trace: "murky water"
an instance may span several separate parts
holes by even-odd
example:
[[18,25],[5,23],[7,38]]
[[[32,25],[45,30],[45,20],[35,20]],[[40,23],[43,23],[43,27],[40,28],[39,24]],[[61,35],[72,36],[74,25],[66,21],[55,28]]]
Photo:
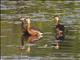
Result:
[[[1,5],[1,34],[0,39],[1,37],[1,56],[3,59],[1,60],[21,60],[19,59],[24,60],[80,60],[80,26],[79,28],[80,24],[80,19],[79,21],[80,17],[79,18],[80,14],[80,1],[0,1],[2,2]],[[24,50],[20,50],[19,47],[21,44],[21,38],[22,34],[21,27],[21,23],[19,19],[20,16],[29,16],[31,17],[32,25],[37,28],[42,32],[43,32],[43,37],[34,43],[36,44],[30,47],[31,48],[30,52],[27,51],[28,47],[29,47],[27,42],[27,38],[25,41],[26,49]],[[60,16],[61,23],[65,26],[65,35],[66,33],[65,39],[61,46],[61,48],[57,50],[57,48],[56,50],[52,44],[56,43],[55,42],[55,22],[53,16],[56,15],[56,14]],[[48,45],[47,46],[47,47],[44,46]]]

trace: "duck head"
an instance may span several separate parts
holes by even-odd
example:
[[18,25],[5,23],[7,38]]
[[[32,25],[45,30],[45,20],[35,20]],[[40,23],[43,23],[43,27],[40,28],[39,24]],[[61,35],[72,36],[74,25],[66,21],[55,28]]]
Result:
[[59,24],[60,23],[60,19],[58,15],[57,15],[55,16],[54,17],[55,21],[56,19],[56,24]]
[[27,23],[30,23],[30,18],[26,18]]

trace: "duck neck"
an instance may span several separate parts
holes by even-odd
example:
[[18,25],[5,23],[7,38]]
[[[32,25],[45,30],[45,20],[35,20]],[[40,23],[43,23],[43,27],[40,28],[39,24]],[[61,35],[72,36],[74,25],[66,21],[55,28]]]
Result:
[[60,24],[60,20],[56,20],[56,25]]
[[28,24],[27,28],[30,29],[31,25],[31,23],[28,23]]

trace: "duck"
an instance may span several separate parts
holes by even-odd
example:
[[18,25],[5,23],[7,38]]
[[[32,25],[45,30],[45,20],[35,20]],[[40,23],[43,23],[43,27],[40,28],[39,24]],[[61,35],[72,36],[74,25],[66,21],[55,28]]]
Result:
[[37,37],[41,38],[43,33],[38,30],[37,30],[33,28],[32,29],[31,23],[31,19],[30,18],[26,18],[27,24],[27,29],[28,33],[32,36],[39,36]]

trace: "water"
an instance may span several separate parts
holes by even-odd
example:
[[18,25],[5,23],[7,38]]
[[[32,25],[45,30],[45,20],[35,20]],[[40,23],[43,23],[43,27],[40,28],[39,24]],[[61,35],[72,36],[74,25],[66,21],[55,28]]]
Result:
[[[1,10],[1,23],[0,21],[1,25],[1,37],[0,35],[1,41],[1,56],[2,60],[80,60],[80,46],[79,48],[80,44],[80,20],[79,22],[80,16],[79,18],[80,14],[80,1],[21,1],[23,2],[17,1],[0,1],[2,2],[1,5],[3,8]],[[31,46],[30,52],[27,51],[28,47],[29,49],[28,43],[26,38],[25,41],[24,40],[26,47],[26,49],[25,50],[21,50],[19,47],[21,44],[21,38],[22,34],[21,27],[21,23],[19,19],[20,16],[30,16],[32,23],[33,26],[37,28],[42,32],[43,32],[43,37],[37,41],[36,40],[35,45]],[[56,15],[56,14],[60,16],[61,24],[63,24],[65,27],[65,34],[66,34],[64,42],[62,44],[60,49],[58,50],[54,48],[53,44],[55,44],[55,22],[53,16]],[[7,6],[8,8],[5,7]]]

